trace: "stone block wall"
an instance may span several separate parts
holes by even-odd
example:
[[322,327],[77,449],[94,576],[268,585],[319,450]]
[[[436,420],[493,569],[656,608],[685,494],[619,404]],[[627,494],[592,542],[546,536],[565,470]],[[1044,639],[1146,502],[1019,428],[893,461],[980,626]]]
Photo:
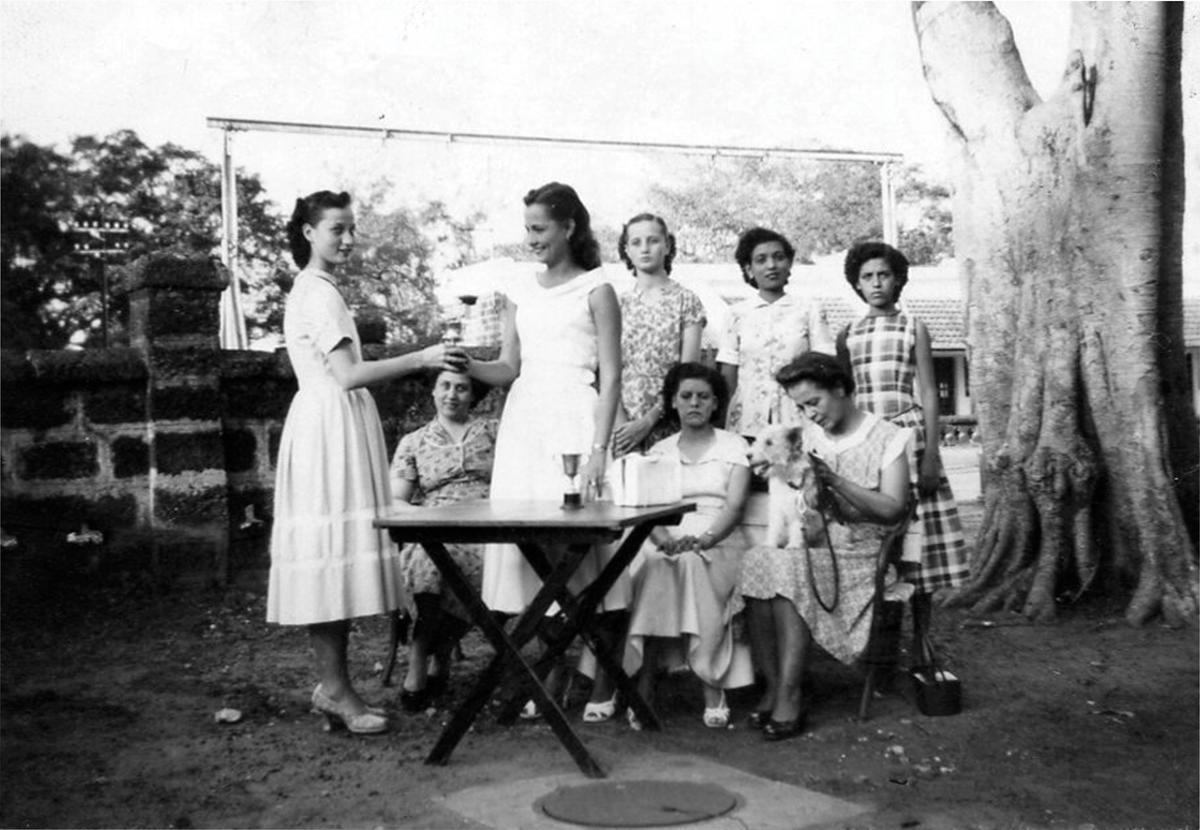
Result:
[[[7,352],[0,354],[0,521],[10,545],[4,548],[4,568],[52,581],[56,571],[146,570],[157,577],[222,582],[236,575],[258,580],[267,566],[276,458],[281,431],[296,385],[286,352],[223,351],[218,344],[218,296],[225,283],[208,261],[154,257],[134,263],[122,277],[130,305],[130,348],[78,351]],[[390,452],[403,434],[431,419],[430,377],[409,377],[373,388]],[[70,544],[65,539],[85,526],[104,535],[102,544]],[[496,415],[501,398],[495,392],[477,409]],[[399,351],[368,345],[367,357],[377,359]]]

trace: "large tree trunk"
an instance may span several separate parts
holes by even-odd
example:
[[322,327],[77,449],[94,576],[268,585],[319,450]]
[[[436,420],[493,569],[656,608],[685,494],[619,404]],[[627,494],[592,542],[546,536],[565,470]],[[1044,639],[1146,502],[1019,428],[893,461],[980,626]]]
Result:
[[965,282],[972,391],[982,433],[986,512],[969,582],[951,601],[981,610],[1018,609],[1036,620],[1053,619],[1057,602],[1093,588],[1130,590],[1127,618],[1136,624],[1160,613],[1172,624],[1194,623],[1197,612],[1195,550],[1186,525],[1197,513],[1197,429],[1190,401],[1182,399],[1181,241],[1183,171],[1179,87],[1181,14],[1176,3],[1074,3],[1070,53],[1060,89],[1043,103],[1027,78],[1006,19],[989,3],[914,3],[914,21],[928,85],[961,147],[955,203],[955,248]]

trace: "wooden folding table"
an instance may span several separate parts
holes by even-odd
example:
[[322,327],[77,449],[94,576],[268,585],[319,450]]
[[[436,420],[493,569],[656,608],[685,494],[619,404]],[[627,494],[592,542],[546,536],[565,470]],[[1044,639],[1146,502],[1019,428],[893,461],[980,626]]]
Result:
[[[682,515],[695,509],[694,503],[684,502],[644,507],[619,507],[607,502],[592,502],[571,510],[555,502],[479,500],[399,512],[377,520],[376,526],[386,529],[397,543],[420,543],[497,652],[450,720],[425,762],[442,765],[509,673],[515,675],[513,693],[500,715],[501,722],[512,722],[521,703],[532,696],[551,728],[586,776],[598,778],[606,775],[575,733],[560,708],[541,681],[539,672],[558,659],[577,635],[582,638],[647,729],[660,729],[659,721],[622,668],[622,655],[612,653],[595,631],[596,608],[656,525],[677,525]],[[544,584],[508,633],[498,621],[447,552],[446,543],[514,543]],[[577,595],[566,585],[596,543],[610,543],[628,534],[596,579]],[[520,652],[538,634],[547,634],[547,646],[535,665],[531,665]],[[547,614],[555,602],[559,612]]]

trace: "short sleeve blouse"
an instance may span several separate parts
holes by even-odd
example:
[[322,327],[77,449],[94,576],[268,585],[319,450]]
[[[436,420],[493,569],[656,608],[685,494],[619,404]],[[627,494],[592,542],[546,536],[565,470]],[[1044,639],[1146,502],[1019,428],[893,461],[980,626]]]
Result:
[[833,344],[822,308],[817,301],[786,294],[771,304],[758,297],[745,301],[731,310],[729,324],[717,355],[718,362],[738,367],[737,385],[729,409],[726,428],[741,435],[756,435],[770,424],[801,424],[803,420],[798,409],[774,380],[774,373],[795,358],[809,350],[833,350]]
[[391,474],[393,481],[409,481],[417,487],[416,503],[434,505],[487,496],[493,465],[497,423],[494,419],[477,418],[469,421],[462,441],[456,441],[436,419],[402,438],[393,456]]
[[333,376],[326,357],[343,341],[350,341],[356,359],[361,361],[361,346],[353,318],[331,276],[315,269],[306,269],[298,275],[287,298],[284,331],[288,354],[299,383],[302,387],[316,382],[333,381]]

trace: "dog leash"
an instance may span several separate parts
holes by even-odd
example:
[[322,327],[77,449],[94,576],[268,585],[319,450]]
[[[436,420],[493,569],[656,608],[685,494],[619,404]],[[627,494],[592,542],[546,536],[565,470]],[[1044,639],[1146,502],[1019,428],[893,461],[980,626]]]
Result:
[[829,551],[829,555],[833,576],[833,600],[830,605],[825,602],[817,585],[812,560],[811,545],[805,543],[805,553],[809,584],[818,603],[825,612],[832,614],[838,606],[840,601],[840,568],[829,530],[824,510],[817,510],[821,518],[822,527]]
[[[827,520],[823,509],[816,510],[821,519],[825,539],[828,546],[833,578],[833,600],[831,604],[826,603],[816,583],[812,559],[811,546],[805,541],[804,549],[809,585],[820,607],[827,613],[833,614],[840,602],[840,568],[829,530]],[[818,485],[822,495],[818,500],[818,505],[824,501],[823,483]],[[787,481],[787,486],[798,492],[802,492],[800,488]]]

